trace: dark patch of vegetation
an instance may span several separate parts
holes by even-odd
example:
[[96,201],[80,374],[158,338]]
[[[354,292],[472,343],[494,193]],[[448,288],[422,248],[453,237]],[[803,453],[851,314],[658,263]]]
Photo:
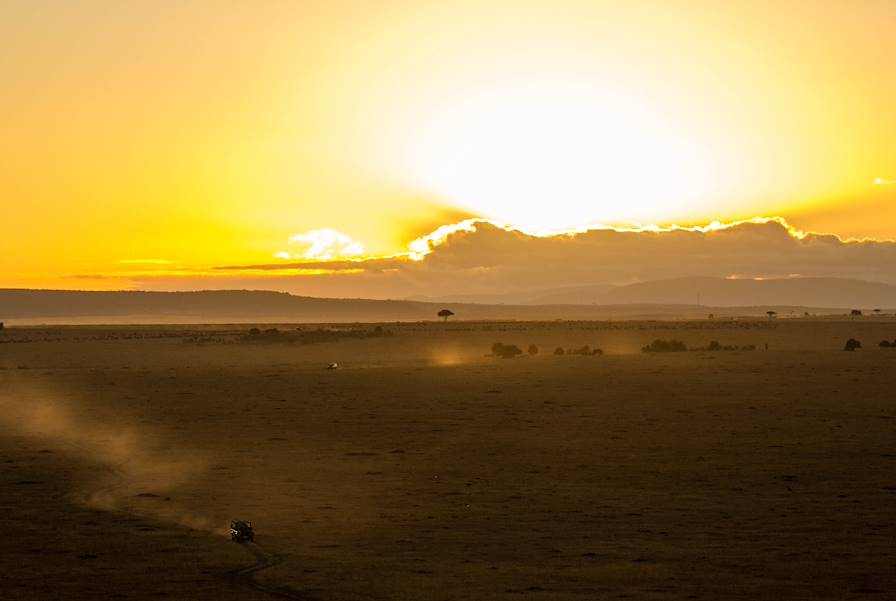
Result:
[[861,342],[855,339],[851,338],[845,343],[843,350],[851,352],[862,347]]
[[557,347],[554,352],[554,355],[559,355],[557,356],[563,355],[566,353],[562,347]]
[[523,353],[523,352],[517,345],[507,345],[497,342],[492,345],[492,355],[500,358],[511,359]]
[[534,356],[538,354],[539,352],[539,348],[534,344],[530,344],[527,350],[527,351],[530,356]]
[[687,346],[682,341],[675,339],[663,340],[665,339],[656,339],[648,345],[642,347],[642,352],[682,352],[687,351]]
[[896,340],[895,338],[893,342],[891,342],[887,340],[882,340],[879,345],[882,348],[896,348]]
[[602,349],[598,348],[593,349],[587,344],[577,349],[573,349],[568,352],[568,354],[589,355],[603,355]]
[[311,344],[337,341],[344,338],[371,338],[390,337],[394,333],[377,325],[374,329],[359,328],[343,329],[328,329],[324,328],[308,329],[297,328],[292,331],[283,331],[276,328],[270,328],[263,330],[253,327],[245,334],[237,338],[239,342],[256,344],[273,343],[300,344]]
[[695,351],[736,351],[740,350],[747,351],[755,351],[757,347],[755,344],[739,346],[737,345],[723,345],[714,339],[705,347],[700,347],[689,349]]

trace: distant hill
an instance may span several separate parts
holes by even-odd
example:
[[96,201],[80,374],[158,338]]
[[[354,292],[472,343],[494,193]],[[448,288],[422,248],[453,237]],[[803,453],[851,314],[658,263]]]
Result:
[[[733,306],[714,306],[669,302],[636,302],[640,298],[666,298],[677,293],[685,294],[689,287],[680,279],[675,284],[658,282],[616,288],[606,293],[604,298],[620,297],[628,301],[611,304],[537,304],[525,305],[454,303],[447,302],[431,303],[403,300],[337,299],[303,297],[278,292],[237,290],[229,291],[166,292],[121,291],[103,292],[9,289],[0,289],[0,321],[6,321],[8,325],[46,323],[236,323],[289,322],[316,323],[410,321],[435,320],[437,311],[446,307],[455,312],[454,320],[547,320],[664,319],[705,318],[709,312],[721,316],[764,315],[767,310],[776,310],[781,316],[800,315],[804,312],[842,314],[859,304],[853,303],[827,309],[802,305],[764,304]],[[711,290],[708,282],[702,290]]]
[[694,303],[717,306],[778,305],[797,305],[821,307],[846,307],[864,309],[896,307],[896,286],[859,280],[832,278],[790,278],[761,280],[712,278],[679,278],[675,279],[644,282],[613,288],[600,297],[598,303],[605,304],[655,303]]
[[594,284],[545,290],[520,291],[493,295],[469,295],[435,298],[414,298],[432,302],[459,302],[517,304],[567,304],[590,305],[665,304],[703,305],[720,307],[755,306],[763,305],[859,308],[866,309],[896,307],[896,286],[859,280],[834,278],[790,278],[761,280],[691,277],[650,281],[619,286]]

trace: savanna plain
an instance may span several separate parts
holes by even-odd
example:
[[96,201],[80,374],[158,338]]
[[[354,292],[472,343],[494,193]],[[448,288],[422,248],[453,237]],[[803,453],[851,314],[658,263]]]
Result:
[[[134,326],[8,327],[0,333],[0,483],[2,599],[305,599],[309,600],[812,599],[896,599],[896,348],[878,348],[879,341],[896,339],[896,319],[863,317],[856,319],[707,320],[682,322],[466,322],[316,326],[276,325],[278,332],[248,334],[249,326]],[[755,345],[757,349],[645,353],[640,348],[657,338],[682,340],[690,348]],[[233,517],[253,520],[256,543],[231,543],[228,524]],[[489,356],[494,342],[518,345],[525,353],[511,360]],[[574,349],[601,347],[604,355],[554,354],[555,348]],[[844,353],[847,338],[859,339],[864,348]]]

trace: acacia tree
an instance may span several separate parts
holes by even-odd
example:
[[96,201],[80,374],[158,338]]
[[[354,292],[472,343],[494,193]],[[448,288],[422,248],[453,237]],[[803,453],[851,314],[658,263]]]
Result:
[[449,317],[454,315],[454,314],[451,310],[447,309],[443,309],[439,311],[437,315],[442,318],[446,322]]
[[768,316],[769,320],[770,320],[774,319],[777,315],[777,312],[775,311],[767,311],[766,313]]

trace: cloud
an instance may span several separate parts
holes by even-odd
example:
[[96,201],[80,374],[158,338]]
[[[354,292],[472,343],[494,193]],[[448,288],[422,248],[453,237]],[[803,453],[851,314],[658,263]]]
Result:
[[290,236],[289,243],[305,245],[307,247],[302,254],[291,253],[287,251],[281,251],[275,254],[275,258],[288,259],[330,260],[342,257],[362,256],[366,251],[363,244],[354,240],[349,236],[334,229],[324,228]]
[[[302,259],[296,262],[220,267],[216,278],[197,279],[191,288],[237,288],[276,289],[309,296],[387,298],[403,298],[411,296],[445,296],[531,292],[595,284],[617,284],[691,276],[759,278],[789,277],[797,272],[803,277],[842,277],[896,283],[896,242],[875,240],[844,240],[834,235],[799,231],[782,218],[760,218],[734,223],[713,223],[696,227],[647,227],[623,229],[600,226],[546,235],[487,220],[469,220],[444,226],[412,242],[407,253],[385,257],[357,257],[330,261]],[[140,287],[152,289],[183,289],[186,281],[160,278],[140,281]],[[334,251],[325,249],[321,255],[337,255]]]
[[887,185],[892,185],[896,184],[896,181],[892,180],[890,180],[878,177],[873,181],[874,185],[886,186]]

